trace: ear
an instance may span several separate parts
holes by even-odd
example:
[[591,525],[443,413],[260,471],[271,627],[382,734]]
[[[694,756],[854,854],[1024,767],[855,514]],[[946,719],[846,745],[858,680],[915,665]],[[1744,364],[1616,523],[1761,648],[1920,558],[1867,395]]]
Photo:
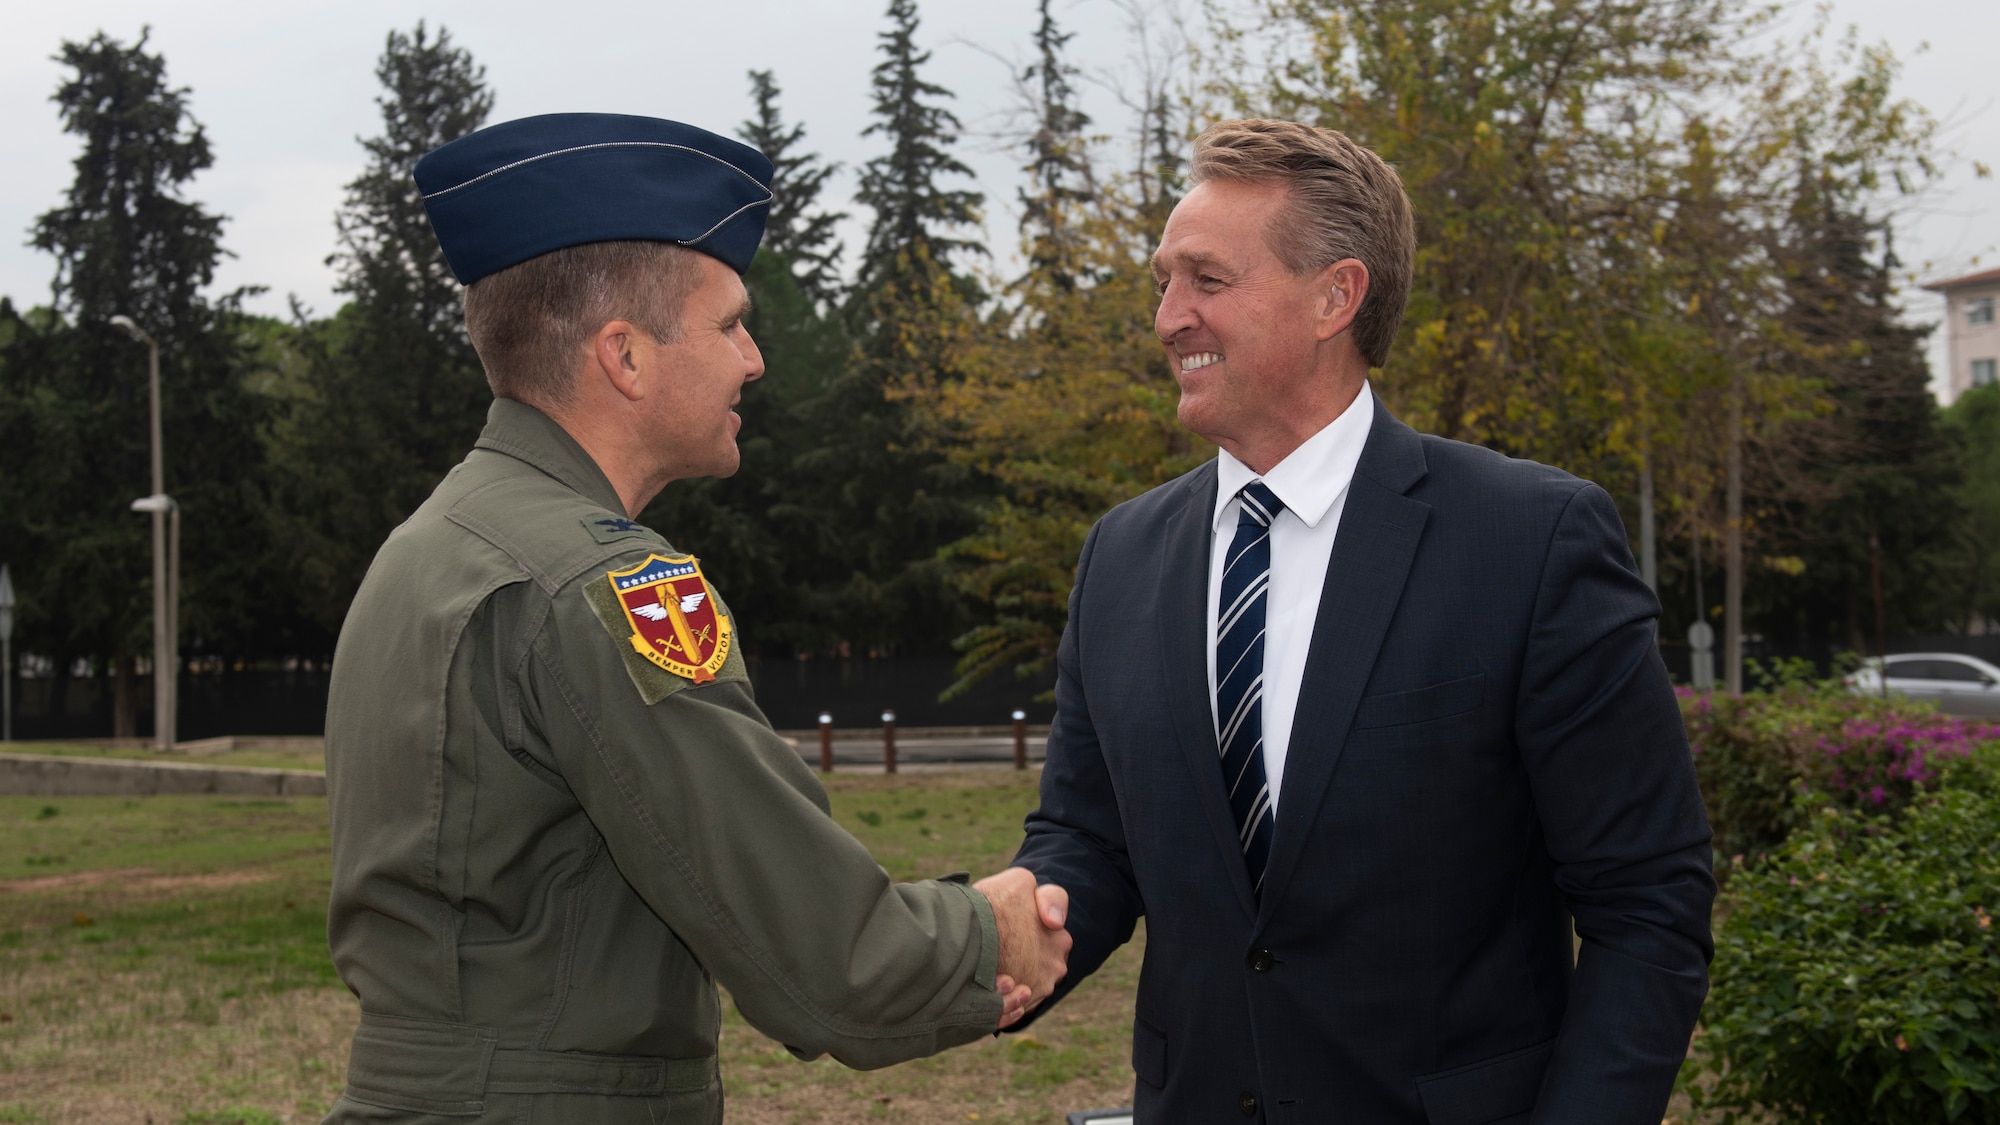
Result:
[[1345,258],[1331,264],[1320,273],[1319,280],[1325,296],[1321,304],[1315,336],[1321,341],[1331,340],[1349,328],[1365,300],[1371,282],[1366,265],[1354,258]]
[[590,372],[605,380],[626,399],[636,401],[644,397],[645,389],[641,376],[642,357],[636,351],[648,339],[639,328],[627,321],[615,320],[603,325],[592,337]]

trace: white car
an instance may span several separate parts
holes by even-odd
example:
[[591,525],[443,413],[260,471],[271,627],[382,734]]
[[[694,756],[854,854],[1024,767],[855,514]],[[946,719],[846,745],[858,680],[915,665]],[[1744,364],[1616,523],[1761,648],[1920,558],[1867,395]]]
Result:
[[[1913,700],[1933,702],[1942,713],[1973,717],[2000,717],[2000,667],[1969,655],[1953,653],[1901,653],[1887,657],[1887,690]],[[1867,658],[1857,670],[1842,680],[1854,694],[1882,694],[1882,660],[1878,658]]]

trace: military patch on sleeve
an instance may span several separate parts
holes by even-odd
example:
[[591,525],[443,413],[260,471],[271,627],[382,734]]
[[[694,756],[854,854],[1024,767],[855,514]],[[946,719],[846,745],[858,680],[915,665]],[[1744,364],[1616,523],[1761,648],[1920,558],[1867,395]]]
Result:
[[630,568],[606,572],[605,579],[588,581],[585,593],[606,629],[622,644],[626,668],[649,706],[684,687],[722,680],[748,680],[740,658],[734,660],[733,625],[723,606],[692,556],[665,556],[655,553]]

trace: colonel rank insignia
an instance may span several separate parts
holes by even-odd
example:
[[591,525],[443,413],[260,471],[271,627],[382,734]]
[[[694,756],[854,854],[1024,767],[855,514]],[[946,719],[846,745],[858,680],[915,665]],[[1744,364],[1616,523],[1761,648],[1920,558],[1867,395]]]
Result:
[[617,595],[631,630],[630,643],[637,654],[668,672],[702,685],[713,680],[729,655],[731,628],[693,556],[665,557],[655,554],[631,569],[608,572],[607,577]]

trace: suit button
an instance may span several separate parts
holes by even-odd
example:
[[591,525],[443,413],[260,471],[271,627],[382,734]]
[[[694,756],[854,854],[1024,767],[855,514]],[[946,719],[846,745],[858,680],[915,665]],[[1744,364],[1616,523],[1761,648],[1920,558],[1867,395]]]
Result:
[[1249,967],[1256,972],[1269,972],[1273,967],[1276,960],[1270,950],[1259,949],[1250,954],[1248,960]]
[[1257,1098],[1251,1093],[1245,1092],[1240,1095],[1239,1102],[1239,1107],[1244,1117],[1251,1117],[1256,1115],[1258,1106]]

